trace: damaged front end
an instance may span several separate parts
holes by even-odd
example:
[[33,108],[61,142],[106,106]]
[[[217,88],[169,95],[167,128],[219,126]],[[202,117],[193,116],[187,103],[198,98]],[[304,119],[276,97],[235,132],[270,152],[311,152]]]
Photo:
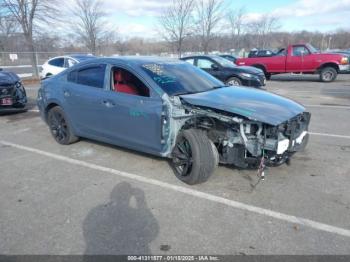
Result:
[[[311,116],[309,112],[302,112],[291,118],[277,125],[273,125],[258,121],[249,119],[246,117],[216,109],[197,106],[175,99],[172,104],[172,121],[167,129],[175,134],[184,129],[190,129],[192,128],[206,130],[208,138],[214,143],[219,156],[219,162],[223,164],[233,165],[240,168],[258,168],[262,160],[266,165],[275,166],[285,163],[295,152],[303,150],[308,142],[308,128]],[[174,101],[178,101],[174,105]],[[169,143],[174,143],[174,140]]]
[[221,162],[227,164],[232,164],[238,167],[244,168],[251,167],[257,167],[264,157],[266,165],[279,165],[288,161],[291,155],[298,151],[302,151],[305,147],[308,141],[308,127],[311,115],[306,111],[289,120],[277,126],[272,126],[264,123],[246,120],[242,120],[239,124],[234,124],[227,128],[225,134],[218,137],[216,129],[208,133],[211,138],[216,140],[221,158]]
[[7,109],[18,108],[24,108],[27,102],[27,98],[25,89],[18,76],[11,72],[4,72],[4,71],[0,73],[0,110],[2,111]]

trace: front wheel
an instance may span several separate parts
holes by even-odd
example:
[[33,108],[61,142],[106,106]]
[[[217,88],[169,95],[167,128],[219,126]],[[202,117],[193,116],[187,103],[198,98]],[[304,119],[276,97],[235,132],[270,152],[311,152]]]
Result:
[[241,80],[239,78],[235,77],[232,77],[228,79],[225,83],[226,85],[231,86],[241,86],[242,84]]
[[188,129],[180,132],[177,138],[177,140],[172,153],[172,165],[177,178],[186,183],[192,185],[202,183],[208,180],[214,171],[218,163],[217,151],[215,152],[216,148],[209,139],[204,131],[196,129]]
[[66,145],[73,143],[77,141],[78,141],[78,137],[74,135],[72,130],[68,123],[64,113],[60,106],[56,106],[51,109],[48,113],[48,123],[51,133],[54,138],[59,144]]
[[335,80],[337,76],[337,70],[332,67],[324,67],[320,72],[320,81],[325,82],[331,82]]

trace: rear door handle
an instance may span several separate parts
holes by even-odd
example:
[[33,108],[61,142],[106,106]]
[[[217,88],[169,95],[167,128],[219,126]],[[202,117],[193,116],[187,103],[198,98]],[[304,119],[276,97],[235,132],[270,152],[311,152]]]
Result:
[[107,107],[110,108],[115,107],[115,103],[114,103],[111,101],[107,100],[103,100],[103,104]]

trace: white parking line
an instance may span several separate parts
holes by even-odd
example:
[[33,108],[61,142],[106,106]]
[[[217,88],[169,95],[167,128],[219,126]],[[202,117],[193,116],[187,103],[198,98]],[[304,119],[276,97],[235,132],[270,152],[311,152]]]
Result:
[[350,104],[349,106],[343,105],[345,106],[341,106],[335,105],[336,106],[330,105],[302,105],[305,107],[313,107],[333,109],[350,109]]
[[319,136],[324,136],[333,137],[337,138],[350,139],[350,136],[343,135],[329,134],[325,133],[321,133],[309,132],[309,134]]
[[157,186],[203,199],[218,203],[242,210],[270,217],[287,222],[297,224],[318,230],[340,235],[346,237],[350,237],[350,230],[322,223],[308,219],[282,213],[275,211],[254,206],[231,200],[185,187],[183,186],[179,186],[138,175],[133,174],[102,166],[75,159],[29,147],[5,141],[0,141],[1,144],[26,151],[34,153],[58,160],[75,165],[108,173],[121,177]]
[[31,110],[27,110],[27,112],[39,112],[39,110],[37,109],[29,109]]

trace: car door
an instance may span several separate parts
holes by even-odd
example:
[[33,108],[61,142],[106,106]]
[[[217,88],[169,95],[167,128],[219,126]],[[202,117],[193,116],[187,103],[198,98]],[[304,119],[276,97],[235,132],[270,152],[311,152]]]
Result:
[[213,76],[220,80],[225,81],[225,78],[222,73],[221,66],[217,63],[211,59],[207,58],[197,58],[196,62],[196,66],[212,75]]
[[[162,146],[161,139],[162,141],[162,111],[163,105],[161,97],[157,93],[152,90],[151,86],[144,81],[137,73],[130,68],[120,65],[114,66],[110,69],[110,88],[108,98],[110,106],[106,106],[108,113],[105,114],[105,119],[108,123],[108,136],[110,137],[119,144],[131,148],[146,152],[158,154],[161,152]],[[134,94],[126,93],[116,90],[114,82],[114,75],[117,70],[123,70],[131,76],[130,84],[143,89],[143,94]]]
[[106,89],[105,73],[106,71],[106,64],[93,64],[75,70],[68,73],[67,80],[69,84],[63,87],[63,92],[65,103],[66,111],[75,128],[81,136],[85,136],[91,138],[96,138],[100,140],[106,138],[108,125],[104,119],[106,113],[109,113],[109,109],[105,106],[108,102],[108,93]]
[[297,45],[292,47],[292,51],[291,54],[287,57],[286,70],[288,72],[301,72],[305,71],[305,67],[304,62],[305,56],[309,55],[310,52],[309,51],[304,45]]

